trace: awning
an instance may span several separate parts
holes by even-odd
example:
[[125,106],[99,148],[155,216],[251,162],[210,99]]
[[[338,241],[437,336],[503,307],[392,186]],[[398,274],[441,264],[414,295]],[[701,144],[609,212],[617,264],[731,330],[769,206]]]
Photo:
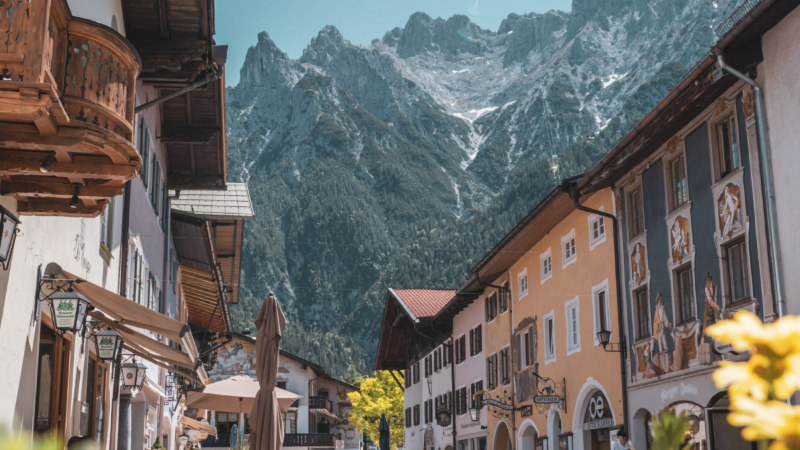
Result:
[[[180,373],[188,378],[205,384],[207,377],[200,361],[199,354],[187,325],[152,310],[94,284],[64,270],[57,277],[82,281],[78,283],[73,283],[73,288],[88,299],[96,310],[89,313],[92,318],[99,320],[110,326],[121,335],[124,341],[124,348],[134,354],[169,370],[175,370],[170,365],[197,372],[197,376],[190,374]],[[182,345],[183,351],[177,349],[131,327],[148,330],[164,336]]]
[[[259,384],[255,379],[245,375],[239,375],[204,386],[200,391],[189,392],[187,399],[187,407],[217,411],[224,411],[235,412],[241,410],[246,412],[252,410],[255,397],[259,389]],[[292,404],[303,396],[298,395],[276,387],[275,389],[281,410],[288,411]]]
[[206,422],[204,422],[183,416],[181,420],[184,426],[202,433],[212,435],[216,437],[217,435],[217,429]]
[[312,413],[319,414],[326,416],[335,420],[338,420],[339,418],[337,415],[331,412],[326,409],[320,408],[312,408],[308,410]]

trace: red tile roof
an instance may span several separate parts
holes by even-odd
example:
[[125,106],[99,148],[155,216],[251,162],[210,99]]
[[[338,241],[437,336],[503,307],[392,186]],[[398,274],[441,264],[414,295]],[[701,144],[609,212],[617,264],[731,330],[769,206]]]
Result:
[[432,317],[438,313],[455,295],[456,290],[450,289],[393,289],[392,291],[399,300],[403,302],[406,306],[416,318]]

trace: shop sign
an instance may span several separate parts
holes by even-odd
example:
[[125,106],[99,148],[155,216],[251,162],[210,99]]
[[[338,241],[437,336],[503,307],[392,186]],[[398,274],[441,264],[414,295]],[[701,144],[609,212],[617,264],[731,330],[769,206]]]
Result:
[[56,304],[54,307],[55,313],[55,327],[61,329],[70,329],[75,325],[76,319],[78,300],[76,299],[64,299],[60,300],[55,300]]
[[611,416],[610,408],[607,407],[608,401],[602,393],[603,392],[597,391],[591,398],[588,405],[583,426],[583,430],[593,430],[609,428],[615,425],[614,419]]
[[721,355],[731,353],[738,355],[738,353],[734,351],[734,349],[732,345],[727,343],[725,343],[718,341],[714,341],[714,345],[717,353]]
[[509,410],[509,411],[514,409],[514,406],[512,405],[505,404],[493,399],[484,399],[483,402],[484,404],[493,406],[503,410]]
[[445,427],[451,425],[452,421],[452,411],[448,408],[439,408],[436,413],[437,421],[437,425]]
[[521,416],[524,417],[530,416],[533,414],[533,410],[532,405],[525,405],[520,407]]
[[542,395],[540,396],[538,395],[534,397],[534,403],[539,404],[555,404],[560,403],[561,399],[559,396],[551,395]]

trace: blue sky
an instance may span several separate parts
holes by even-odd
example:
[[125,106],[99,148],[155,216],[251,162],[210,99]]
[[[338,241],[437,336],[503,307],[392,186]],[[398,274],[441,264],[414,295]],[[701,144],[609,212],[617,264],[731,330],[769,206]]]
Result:
[[367,45],[375,38],[380,38],[391,28],[404,26],[409,16],[415,12],[422,11],[433,17],[447,18],[455,14],[465,14],[481,27],[497,31],[502,20],[510,13],[545,12],[552,9],[567,11],[571,10],[571,0],[225,0],[216,2],[216,43],[229,45],[226,79],[226,85],[235,85],[248,48],[256,43],[258,32],[266,30],[276,44],[292,58],[298,58],[311,39],[326,25],[335,25],[347,40],[357,44]]

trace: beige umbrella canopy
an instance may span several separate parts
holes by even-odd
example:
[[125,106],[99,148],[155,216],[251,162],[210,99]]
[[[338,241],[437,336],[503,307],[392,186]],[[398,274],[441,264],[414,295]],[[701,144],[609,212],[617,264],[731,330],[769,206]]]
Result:
[[284,329],[286,325],[286,319],[274,295],[270,293],[264,301],[255,321],[257,329],[255,357],[257,378],[261,388],[257,394],[250,416],[250,450],[281,450],[284,436],[283,424],[280,418],[279,403],[276,387],[280,341]]
[[[187,406],[191,408],[204,409],[216,411],[247,411],[252,409],[259,386],[257,380],[245,375],[239,375],[204,386],[201,390],[190,392],[187,401]],[[276,395],[281,411],[287,411],[292,404],[301,397],[301,396],[276,387]]]

